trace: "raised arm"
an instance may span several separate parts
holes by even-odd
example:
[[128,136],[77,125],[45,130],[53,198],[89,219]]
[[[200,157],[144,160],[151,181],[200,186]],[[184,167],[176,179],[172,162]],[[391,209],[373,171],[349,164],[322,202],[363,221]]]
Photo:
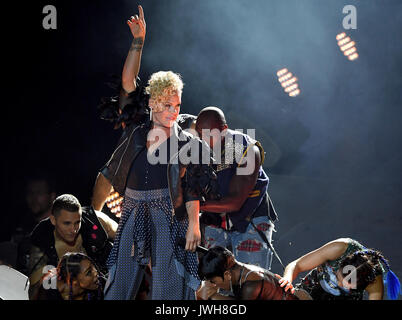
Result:
[[[132,16],[127,22],[128,25],[133,36],[133,41],[123,67],[122,78],[122,89],[120,93],[119,102],[120,108],[123,109],[123,106],[127,103],[128,95],[136,89],[136,83],[135,81],[138,75],[140,66],[142,52],[146,31],[146,27],[143,10],[141,6],[138,6],[139,11],[139,15]],[[107,198],[112,190],[112,186],[109,180],[101,173],[99,173],[96,180],[93,192],[92,205],[95,210],[101,211]],[[123,128],[126,126],[123,122]]]
[[139,5],[138,7],[139,11],[139,15],[132,16],[127,22],[128,25],[133,36],[133,40],[130,48],[123,68],[122,77],[122,87],[126,94],[133,92],[136,88],[136,79],[139,73],[142,53],[146,32],[146,24],[145,22],[143,8]]

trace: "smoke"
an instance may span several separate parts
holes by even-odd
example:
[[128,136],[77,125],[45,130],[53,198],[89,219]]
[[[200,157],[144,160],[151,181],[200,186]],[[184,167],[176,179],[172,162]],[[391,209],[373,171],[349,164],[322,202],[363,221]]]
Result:
[[[396,218],[400,202],[397,195],[402,189],[396,173],[402,170],[402,128],[400,124],[402,99],[401,95],[402,9],[398,1],[383,2],[296,0],[281,1],[243,0],[162,1],[152,0],[143,3],[148,25],[148,33],[144,52],[142,73],[147,77],[157,70],[171,70],[181,73],[185,83],[182,112],[197,114],[203,107],[213,105],[224,109],[230,128],[254,128],[267,153],[265,167],[271,178],[270,191],[281,218],[280,231],[277,236],[279,249],[288,261],[337,237],[351,236],[387,250],[385,238],[372,236],[372,226],[376,225],[378,235],[389,233],[387,240],[396,235],[398,227],[387,222],[401,220]],[[286,95],[277,80],[276,71],[285,67],[298,78],[301,94],[294,99]],[[336,43],[336,34],[345,31],[355,42],[360,57],[353,62],[346,59]],[[344,30],[342,24],[344,16],[342,10],[345,5],[355,5],[357,12],[357,30]],[[376,204],[366,201],[375,197]]]

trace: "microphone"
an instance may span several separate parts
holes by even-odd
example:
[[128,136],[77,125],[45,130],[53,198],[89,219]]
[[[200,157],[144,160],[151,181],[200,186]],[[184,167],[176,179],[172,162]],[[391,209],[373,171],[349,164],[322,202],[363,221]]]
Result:
[[[186,246],[186,239],[184,238],[178,238],[175,243],[183,248],[187,247]],[[203,253],[201,254],[206,254],[208,251],[208,249],[204,247],[198,245],[196,248],[196,252]]]

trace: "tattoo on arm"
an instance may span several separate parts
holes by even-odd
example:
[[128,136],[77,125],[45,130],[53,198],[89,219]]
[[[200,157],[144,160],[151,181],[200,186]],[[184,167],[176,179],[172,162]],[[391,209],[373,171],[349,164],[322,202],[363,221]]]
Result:
[[130,51],[136,51],[138,52],[142,50],[143,44],[143,39],[141,38],[134,38],[134,39],[130,48]]

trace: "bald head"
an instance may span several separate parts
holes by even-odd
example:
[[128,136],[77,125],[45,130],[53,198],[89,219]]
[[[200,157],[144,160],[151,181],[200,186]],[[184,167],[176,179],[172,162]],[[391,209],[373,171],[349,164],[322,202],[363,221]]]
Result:
[[196,130],[200,138],[207,142],[211,148],[214,148],[214,145],[218,145],[216,144],[224,139],[223,131],[228,128],[223,111],[216,107],[210,106],[202,109],[197,117],[196,124]]
[[197,117],[196,124],[197,130],[200,129],[217,129],[222,130],[226,128],[227,127],[226,123],[225,116],[222,110],[218,108],[213,106],[209,106],[201,110]]

